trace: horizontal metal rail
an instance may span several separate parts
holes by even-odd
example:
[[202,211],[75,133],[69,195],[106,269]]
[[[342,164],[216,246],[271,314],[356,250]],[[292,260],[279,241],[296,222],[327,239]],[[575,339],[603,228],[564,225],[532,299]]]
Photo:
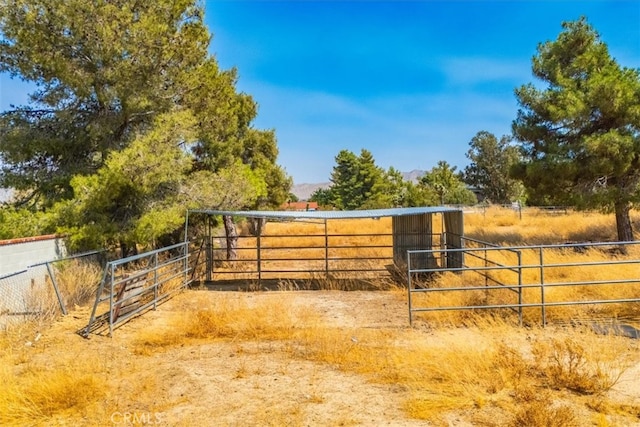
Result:
[[[97,292],[94,305],[89,322],[83,333],[85,337],[90,333],[107,326],[110,336],[116,327],[134,317],[141,314],[150,309],[156,309],[158,305],[174,294],[189,285],[192,279],[190,262],[189,243],[185,242],[156,250],[109,262],[106,266],[102,281]],[[105,312],[97,314],[99,307],[104,307]]]
[[[293,234],[279,234],[241,235],[235,240],[228,240],[223,236],[209,236],[204,251],[207,255],[205,263],[207,270],[205,274],[198,277],[215,286],[216,280],[226,281],[235,278],[239,280],[250,280],[300,278],[304,277],[318,279],[323,275],[329,279],[335,274],[346,275],[351,274],[356,278],[366,273],[381,275],[396,280],[397,273],[394,269],[397,255],[394,251],[394,238],[392,233],[333,233],[325,229],[325,233]],[[429,238],[438,248],[442,241],[442,234],[434,233],[427,237],[421,232],[403,234],[419,236],[423,239]],[[230,250],[227,245],[234,245]],[[231,256],[231,250],[235,256]]]
[[[521,325],[523,309],[533,308],[540,309],[540,319],[543,326],[547,323],[547,308],[565,306],[624,304],[640,303],[640,275],[633,273],[633,268],[624,273],[616,267],[623,265],[640,265],[640,256],[624,256],[632,246],[639,245],[640,241],[628,242],[597,242],[544,245],[499,247],[470,239],[464,239],[473,244],[480,244],[484,247],[414,251],[408,251],[407,280],[409,312],[409,320],[412,324],[414,313],[463,310],[514,309],[518,311]],[[479,291],[494,297],[491,304],[462,305],[458,304],[419,304],[413,297],[419,295],[473,292]],[[412,268],[411,263],[412,255],[425,253],[430,255],[456,253],[463,253],[471,265],[455,268],[439,266],[431,268]],[[581,254],[588,250],[594,250],[606,255],[606,248],[617,248],[611,259],[579,262],[572,260],[557,262],[557,255],[574,248],[579,248]],[[470,274],[467,285],[431,287],[435,283],[428,278],[445,273]],[[579,267],[585,269],[594,268],[601,275],[590,280],[562,279],[562,269],[574,269]],[[560,294],[549,298],[547,291],[556,288],[576,288],[575,292],[568,293],[568,300]],[[494,293],[503,290],[515,291],[518,296],[517,303]],[[601,290],[596,296],[580,290],[601,286]],[[523,262],[523,253],[538,259],[537,263]],[[557,254],[553,262],[545,262],[545,253]],[[473,278],[474,274],[484,278],[484,285]],[[499,278],[493,277],[492,272],[504,272]],[[548,277],[553,273],[559,276],[550,281]],[[631,286],[630,289],[618,287],[622,285]],[[523,273],[533,270],[527,276]],[[539,291],[532,293],[525,290]]]

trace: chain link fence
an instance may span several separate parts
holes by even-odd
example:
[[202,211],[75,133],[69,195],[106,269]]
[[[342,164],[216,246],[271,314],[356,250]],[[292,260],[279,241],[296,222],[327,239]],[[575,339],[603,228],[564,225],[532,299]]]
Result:
[[30,320],[44,320],[53,318],[61,314],[66,314],[67,308],[82,304],[88,301],[95,292],[100,281],[106,260],[104,252],[94,251],[32,265],[23,270],[0,276],[0,329],[5,329],[13,325]]

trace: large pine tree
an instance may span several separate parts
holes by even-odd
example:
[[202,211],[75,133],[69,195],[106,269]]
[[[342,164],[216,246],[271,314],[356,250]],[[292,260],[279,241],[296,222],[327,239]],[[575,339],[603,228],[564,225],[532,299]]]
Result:
[[557,40],[540,44],[533,60],[533,74],[547,85],[542,89],[532,84],[525,85],[515,90],[520,109],[512,127],[514,135],[521,144],[523,159],[516,172],[532,195],[558,203],[566,203],[585,208],[598,208],[616,213],[618,240],[623,241],[633,240],[633,233],[629,212],[633,204],[640,201],[639,183],[640,179],[640,70],[622,67],[610,56],[607,46],[584,18],[574,22],[566,22]]
[[252,128],[258,107],[249,95],[236,92],[236,70],[222,71],[208,51],[211,36],[203,21],[204,8],[194,0],[141,2],[132,0],[94,1],[4,0],[0,9],[0,70],[37,86],[28,106],[16,106],[0,115],[0,187],[13,187],[19,196],[18,202],[33,209],[46,209],[59,214],[56,222],[86,245],[124,243],[149,243],[161,235],[173,231],[179,221],[176,213],[188,207],[215,207],[229,209],[276,206],[285,201],[292,181],[276,163],[278,151],[274,132]]

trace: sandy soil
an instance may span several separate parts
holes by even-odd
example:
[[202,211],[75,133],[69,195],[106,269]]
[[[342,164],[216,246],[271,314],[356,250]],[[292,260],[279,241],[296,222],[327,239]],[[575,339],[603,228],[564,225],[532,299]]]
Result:
[[[215,303],[224,293],[211,291],[186,291],[154,310],[116,329],[113,338],[93,335],[87,340],[74,333],[88,321],[87,310],[80,310],[56,323],[33,348],[42,358],[55,357],[54,347],[65,346],[58,351],[75,351],[80,358],[99,353],[110,364],[113,376],[110,389],[98,415],[92,414],[84,418],[50,420],[52,425],[95,425],[96,417],[104,421],[101,425],[130,425],[124,417],[138,417],[138,425],[205,426],[285,425],[298,426],[422,426],[430,423],[408,418],[402,410],[403,388],[396,385],[377,385],[358,375],[341,371],[330,365],[291,359],[280,342],[219,342],[181,346],[147,356],[137,356],[131,342],[142,330],[167,328],[172,316],[198,306]],[[409,328],[406,300],[396,293],[382,292],[297,291],[287,292],[233,293],[248,301],[260,299],[288,299],[293,306],[307,308],[320,314],[325,324],[355,329],[364,328]],[[640,357],[638,365],[626,372],[612,395],[631,404],[640,405]],[[429,339],[438,339],[440,334],[461,334],[459,339],[475,339],[461,330],[436,331],[417,325]],[[455,416],[451,416],[447,425],[456,426],[470,425]],[[138,397],[134,399],[121,397],[133,395]]]

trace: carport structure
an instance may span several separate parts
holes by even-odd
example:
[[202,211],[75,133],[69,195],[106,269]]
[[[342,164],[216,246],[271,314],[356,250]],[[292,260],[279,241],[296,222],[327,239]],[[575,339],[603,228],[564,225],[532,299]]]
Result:
[[[406,270],[407,250],[440,249],[460,249],[464,229],[462,209],[452,207],[414,207],[349,211],[256,211],[188,210],[186,222],[187,231],[197,222],[204,231],[200,263],[203,267],[197,277],[206,283],[215,285],[238,280],[255,280],[260,286],[264,281],[331,279],[371,280]],[[460,268],[463,264],[462,253],[453,251],[447,256],[435,257],[431,254],[420,259],[411,258],[412,266],[422,268]],[[240,226],[236,241],[231,243],[224,234],[215,233],[223,217],[232,217],[236,223],[250,226]],[[228,244],[237,244],[237,256],[229,257]],[[350,224],[345,228],[340,224]]]

